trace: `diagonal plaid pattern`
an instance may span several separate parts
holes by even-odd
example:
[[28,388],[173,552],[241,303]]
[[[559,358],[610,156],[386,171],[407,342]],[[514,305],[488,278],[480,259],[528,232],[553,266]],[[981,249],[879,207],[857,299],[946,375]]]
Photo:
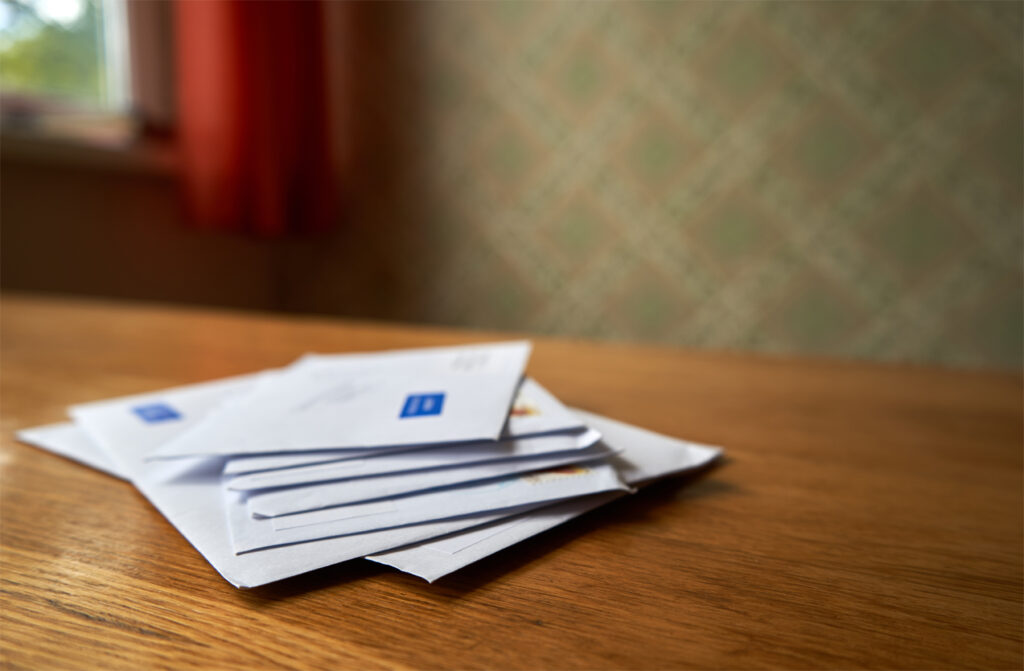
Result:
[[[1022,364],[1022,51],[1022,4],[1013,2],[436,3],[419,6],[415,37],[416,67],[408,82],[422,97],[422,118],[412,119],[395,100],[377,101],[409,163],[387,205],[368,203],[362,214],[373,224],[357,229],[342,244],[359,250],[346,267],[350,285],[320,298],[352,313],[444,323],[724,348],[1015,368]],[[388,298],[361,299],[360,289],[384,285]],[[395,221],[413,222],[400,235]]]

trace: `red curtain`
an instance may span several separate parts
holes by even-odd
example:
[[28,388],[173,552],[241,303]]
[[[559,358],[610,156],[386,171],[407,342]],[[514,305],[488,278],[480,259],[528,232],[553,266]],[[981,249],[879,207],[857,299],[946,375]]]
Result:
[[180,150],[186,199],[193,218],[202,227],[270,236],[323,229],[331,223],[334,180],[332,169],[322,3],[317,1],[261,0],[177,0],[175,10]]

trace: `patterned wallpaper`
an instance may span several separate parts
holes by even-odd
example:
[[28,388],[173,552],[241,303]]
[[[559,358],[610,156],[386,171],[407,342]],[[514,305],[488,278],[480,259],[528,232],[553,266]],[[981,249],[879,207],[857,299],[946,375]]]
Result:
[[353,222],[331,242],[297,243],[289,261],[304,279],[290,288],[295,307],[376,317],[708,347],[1020,369],[1022,363],[1023,29],[1019,2],[622,2],[460,3],[365,8],[374,62],[363,67],[360,162],[352,181]]

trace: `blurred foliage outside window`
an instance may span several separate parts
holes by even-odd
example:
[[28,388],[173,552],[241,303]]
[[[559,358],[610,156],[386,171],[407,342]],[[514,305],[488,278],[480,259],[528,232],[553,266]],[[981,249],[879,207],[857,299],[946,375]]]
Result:
[[118,113],[128,111],[127,75],[127,29],[123,0],[0,0],[0,91],[3,95],[4,121],[8,123],[25,120],[39,113],[67,111]]

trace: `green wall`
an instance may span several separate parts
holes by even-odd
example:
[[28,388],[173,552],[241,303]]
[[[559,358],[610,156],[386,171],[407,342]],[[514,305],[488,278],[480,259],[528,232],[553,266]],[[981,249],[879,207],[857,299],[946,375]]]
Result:
[[[373,316],[708,347],[993,367],[1022,366],[1022,3],[772,2],[456,3],[420,4],[397,13],[405,33],[373,52],[378,69],[361,101],[397,168],[372,188],[378,199],[362,204],[362,224],[338,243],[348,250],[346,283],[326,282],[319,295],[300,287],[294,302]],[[332,274],[300,253],[304,272]],[[388,287],[384,299],[366,293],[368,285]],[[331,252],[321,266],[340,262]]]

